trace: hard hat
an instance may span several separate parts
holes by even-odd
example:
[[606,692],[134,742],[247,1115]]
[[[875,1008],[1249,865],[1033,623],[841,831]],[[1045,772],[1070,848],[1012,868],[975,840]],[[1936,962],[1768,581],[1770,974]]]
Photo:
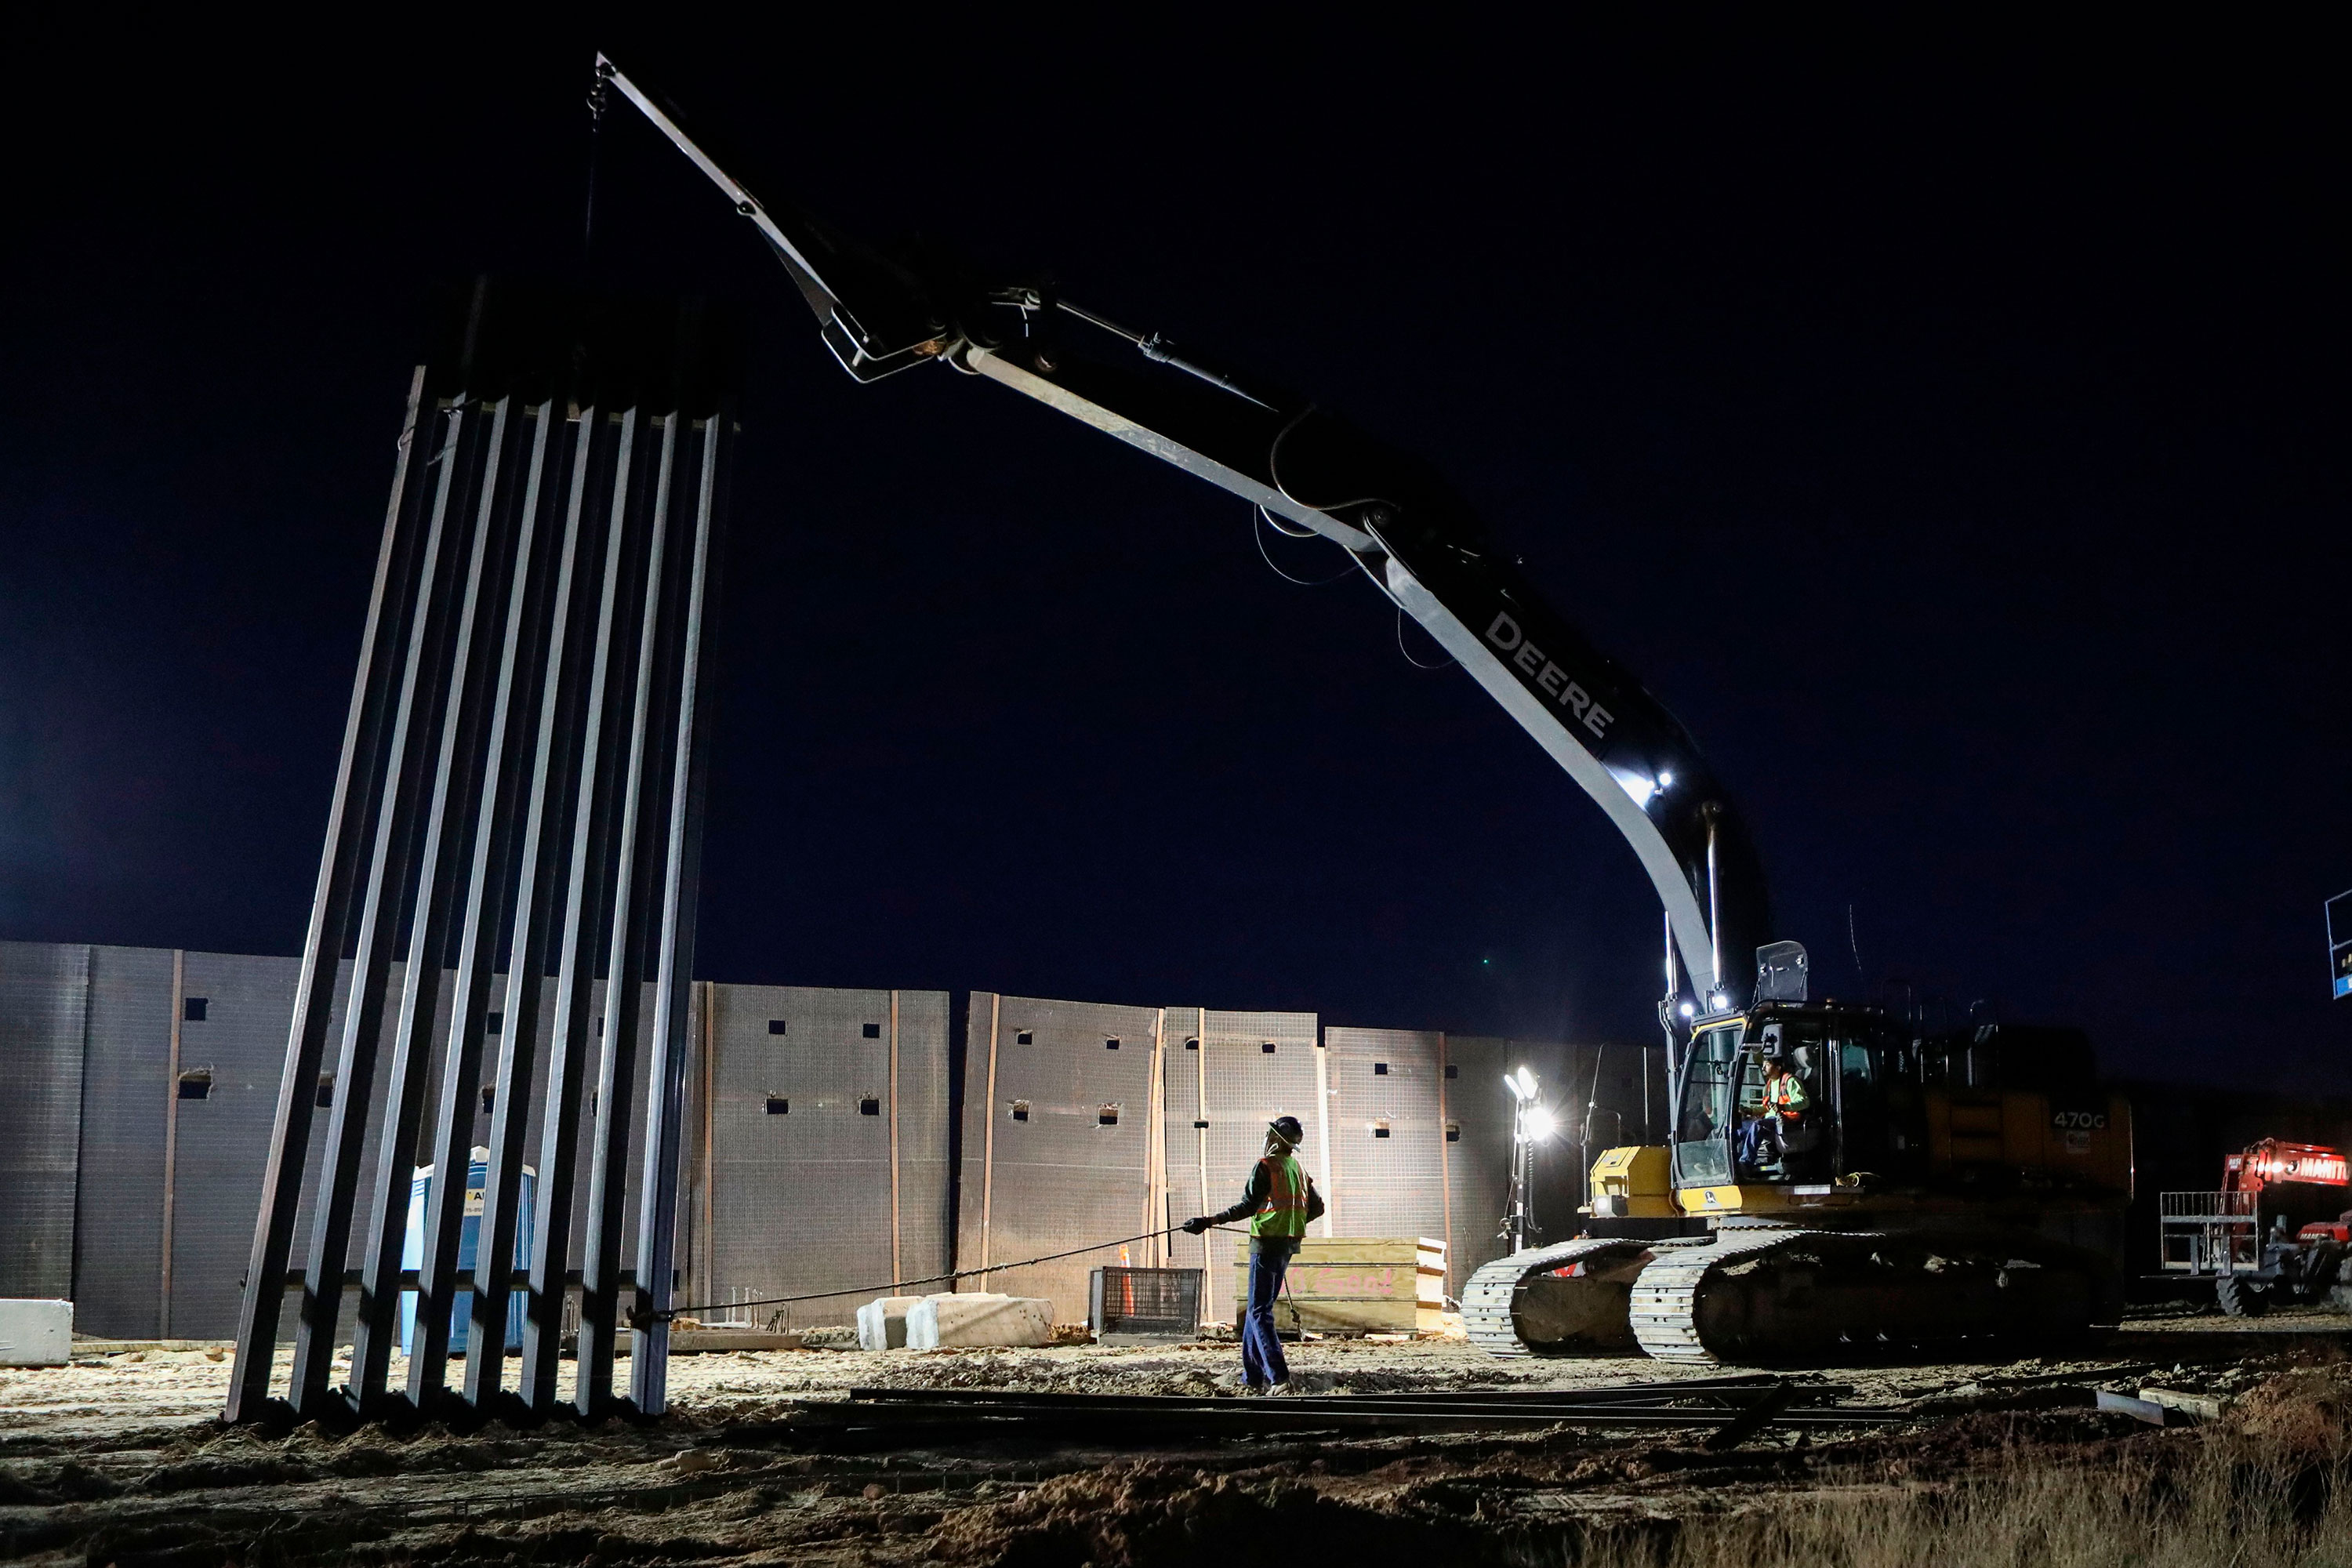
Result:
[[1285,1115],[1269,1121],[1269,1131],[1286,1143],[1295,1147],[1303,1141],[1304,1133],[1303,1126],[1296,1117]]

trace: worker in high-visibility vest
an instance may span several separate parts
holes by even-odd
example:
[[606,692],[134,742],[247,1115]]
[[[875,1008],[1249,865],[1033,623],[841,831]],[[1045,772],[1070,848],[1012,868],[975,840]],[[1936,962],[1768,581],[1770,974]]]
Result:
[[1741,1129],[1740,1163],[1753,1169],[1764,1162],[1768,1143],[1770,1160],[1779,1161],[1785,1157],[1788,1136],[1799,1128],[1811,1102],[1802,1084],[1783,1058],[1775,1057],[1766,1059],[1763,1102],[1746,1112],[1749,1119]]
[[1189,1219],[1182,1228],[1196,1236],[1214,1226],[1249,1217],[1252,1239],[1247,1302],[1241,1329],[1244,1387],[1255,1394],[1275,1393],[1287,1384],[1289,1374],[1274,1321],[1274,1308],[1292,1258],[1297,1254],[1309,1223],[1322,1215],[1325,1205],[1294,1154],[1303,1137],[1302,1124],[1293,1116],[1281,1116],[1268,1124],[1264,1153],[1254,1166],[1242,1201],[1219,1214]]

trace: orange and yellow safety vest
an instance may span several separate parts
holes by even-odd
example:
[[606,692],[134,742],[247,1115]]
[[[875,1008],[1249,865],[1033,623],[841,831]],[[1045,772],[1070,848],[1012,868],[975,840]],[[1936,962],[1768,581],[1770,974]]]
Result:
[[1307,1230],[1307,1182],[1296,1158],[1289,1155],[1264,1157],[1259,1163],[1268,1175],[1268,1194],[1251,1220],[1251,1234],[1255,1237],[1301,1237]]

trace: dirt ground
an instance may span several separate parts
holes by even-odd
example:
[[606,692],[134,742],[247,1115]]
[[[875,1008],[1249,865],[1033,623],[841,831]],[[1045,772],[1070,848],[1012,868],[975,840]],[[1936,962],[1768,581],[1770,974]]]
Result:
[[[1892,1428],[1768,1433],[1728,1454],[1705,1452],[1698,1433],[1555,1428],[1507,1435],[1237,1439],[1136,1450],[1009,1440],[971,1449],[829,1455],[778,1424],[798,1400],[837,1397],[853,1385],[1202,1394],[1231,1392],[1232,1346],[879,1353],[805,1351],[685,1356],[672,1361],[673,1415],[659,1424],[452,1430],[263,1433],[217,1423],[232,1364],[202,1350],[115,1353],[53,1370],[0,1372],[0,1555],[51,1563],[196,1564],[321,1562],[1096,1564],[1290,1560],[1304,1539],[1318,1550],[1433,1545],[1461,1562],[1574,1562],[1593,1534],[1637,1534],[1792,1495],[1919,1486],[2034,1452],[2048,1463],[2096,1465],[2183,1436],[2091,1409],[2087,1389],[2153,1385],[2223,1396],[2330,1444],[2352,1423],[2352,1319],[2290,1310],[2251,1324],[2178,1310],[2137,1318],[2090,1362],[1812,1368],[1871,1405],[1907,1406],[1918,1419]],[[1496,1360],[1459,1342],[1322,1342],[1295,1348],[1293,1373],[1305,1393],[1582,1386],[1705,1374],[1638,1359]],[[2315,1369],[2342,1368],[2326,1398],[2282,1405],[2272,1390]]]

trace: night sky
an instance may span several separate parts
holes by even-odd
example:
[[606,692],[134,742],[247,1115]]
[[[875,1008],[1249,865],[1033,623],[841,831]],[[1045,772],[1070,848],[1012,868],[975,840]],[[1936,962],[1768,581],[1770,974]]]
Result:
[[[1771,877],[1780,933],[1810,944],[1817,994],[1912,994],[2089,1027],[2113,1073],[2352,1092],[2352,1003],[2329,1003],[2321,900],[2352,883],[2342,96],[2318,40],[2284,31],[2134,42],[1682,31],[1454,40],[1248,26],[1152,43],[1028,38],[1007,17],[984,35],[751,41],[709,29],[507,44],[410,27],[295,58],[236,37],[29,43],[12,50],[11,214],[0,236],[0,936],[290,953],[299,946],[404,396],[436,291],[474,273],[578,277],[593,48],[669,93],[757,189],[878,237],[921,230],[1197,353],[1311,395],[1442,468],[1552,598],[1687,722],[1749,818]],[[782,270],[698,174],[624,109],[605,133],[592,269],[602,287],[721,300],[751,336],[698,968],[721,981],[999,990],[1087,1000],[1314,1009],[1332,1023],[1654,1042],[1660,922],[1654,894],[1602,816],[1459,670],[1433,671],[1363,581],[1294,587],[1262,561],[1246,505],[996,387],[932,368],[859,389],[833,365]],[[1330,546],[1265,536],[1274,563],[1312,580],[1344,563]]]

